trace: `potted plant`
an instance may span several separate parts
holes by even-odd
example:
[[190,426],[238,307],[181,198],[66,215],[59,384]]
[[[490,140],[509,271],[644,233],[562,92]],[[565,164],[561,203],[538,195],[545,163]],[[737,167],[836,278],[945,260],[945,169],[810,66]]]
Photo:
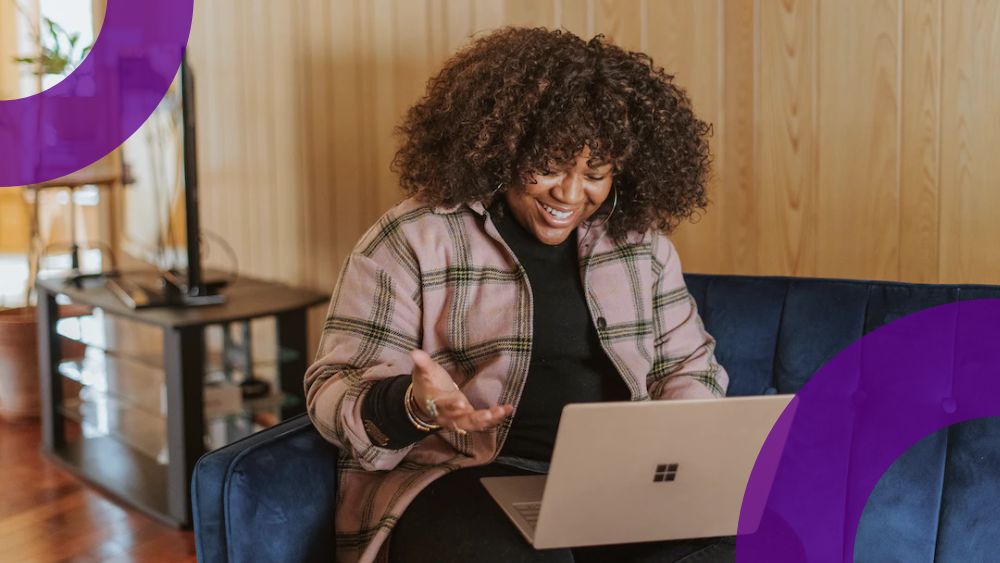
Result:
[[[33,303],[33,288],[26,286],[24,306],[8,308],[0,304],[0,418],[10,421],[36,420],[41,413],[38,337],[38,309]],[[44,22],[55,45],[45,45],[38,34],[34,36],[38,51],[38,56],[15,58],[14,63],[33,65],[35,76],[67,74],[80,64],[92,47],[79,48],[79,34],[70,34],[46,17]],[[63,357],[81,357],[86,346],[80,342],[60,337]],[[60,306],[59,318],[84,316],[91,313],[92,307],[73,304]],[[88,89],[87,84],[78,84],[77,88]]]

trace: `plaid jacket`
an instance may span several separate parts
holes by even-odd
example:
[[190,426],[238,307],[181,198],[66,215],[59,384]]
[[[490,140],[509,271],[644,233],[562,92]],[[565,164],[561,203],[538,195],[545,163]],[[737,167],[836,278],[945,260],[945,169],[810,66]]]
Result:
[[[532,340],[532,297],[527,277],[481,205],[433,209],[410,197],[391,209],[364,235],[344,264],[330,305],[317,356],[305,375],[308,414],[321,434],[341,449],[337,469],[336,547],[338,563],[385,561],[387,535],[409,502],[432,481],[455,469],[490,463],[499,451],[510,426],[509,420],[494,430],[463,435],[443,430],[399,451],[382,448],[370,442],[361,419],[362,396],[374,381],[412,371],[411,349],[422,348],[450,373],[476,409],[508,402],[516,407],[528,370]],[[590,311],[604,349],[630,389],[633,400],[701,398],[725,395],[729,377],[714,357],[715,340],[707,334],[683,280],[680,261],[669,239],[655,232],[634,233],[623,244],[614,244],[601,226],[582,227],[578,239],[581,273]]]

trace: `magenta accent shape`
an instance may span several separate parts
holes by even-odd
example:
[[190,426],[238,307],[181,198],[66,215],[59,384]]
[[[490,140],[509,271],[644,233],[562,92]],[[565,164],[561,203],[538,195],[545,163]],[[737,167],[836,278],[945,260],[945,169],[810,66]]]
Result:
[[[853,562],[856,533],[864,506],[879,479],[899,456],[922,439],[940,429],[974,418],[1000,416],[1000,299],[962,301],[930,308],[895,320],[856,341],[821,368],[797,393],[797,406],[786,439],[780,425],[787,424],[791,408],[785,411],[760,452],[743,499],[737,543],[737,563],[798,563]],[[750,533],[758,519],[760,524],[755,533]]]
[[[148,118],[166,93],[178,70],[190,33],[194,0],[108,0],[106,17],[93,49],[79,67],[57,85],[37,95],[15,100],[0,101],[0,186],[22,186],[59,178],[82,169],[109,154],[134,133]],[[130,69],[118,64],[123,59],[147,58],[151,72],[144,72],[141,77],[129,76]],[[123,103],[122,84],[135,83],[137,78],[142,81],[145,95],[128,97],[128,103]]]

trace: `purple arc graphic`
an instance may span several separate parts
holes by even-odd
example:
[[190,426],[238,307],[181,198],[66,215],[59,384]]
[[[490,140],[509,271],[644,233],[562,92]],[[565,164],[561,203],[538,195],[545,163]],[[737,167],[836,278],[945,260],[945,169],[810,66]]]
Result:
[[928,435],[959,422],[1000,414],[1000,299],[962,301],[930,308],[904,317],[879,328],[849,346],[819,370],[798,392],[792,408],[786,409],[766,441],[751,474],[741,511],[737,547],[737,563],[853,562],[855,538],[864,506],[880,478],[900,455]]
[[[109,154],[127,139],[148,119],[167,91],[179,68],[190,33],[194,0],[108,0],[106,16],[94,47],[83,62],[59,84],[34,96],[14,100],[0,101],[0,186],[22,186],[53,180],[85,168]],[[123,99],[121,85],[130,83],[144,94]],[[123,65],[123,60],[148,62],[143,67]]]

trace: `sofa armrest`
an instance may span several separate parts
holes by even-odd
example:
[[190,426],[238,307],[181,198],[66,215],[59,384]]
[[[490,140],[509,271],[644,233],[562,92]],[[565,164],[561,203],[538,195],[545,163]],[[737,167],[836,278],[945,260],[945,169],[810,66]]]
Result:
[[300,415],[266,430],[203,456],[196,465],[192,481],[192,506],[198,563],[309,563],[334,560],[335,545],[334,516],[336,501],[336,471],[337,449],[319,435],[306,415]]

